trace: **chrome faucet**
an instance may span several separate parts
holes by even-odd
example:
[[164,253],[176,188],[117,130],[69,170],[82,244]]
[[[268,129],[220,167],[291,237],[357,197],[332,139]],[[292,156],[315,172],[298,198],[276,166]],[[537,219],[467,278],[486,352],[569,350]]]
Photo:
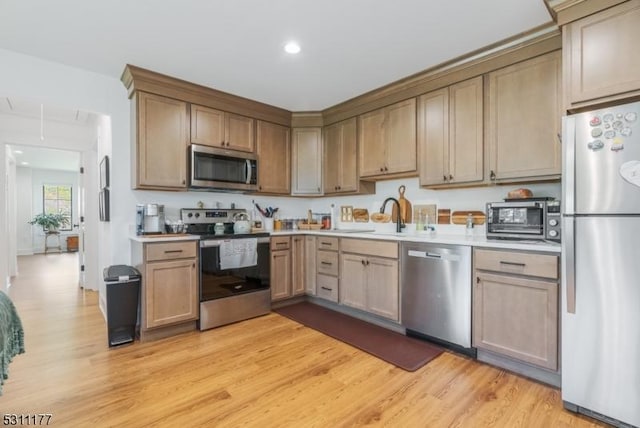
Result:
[[399,201],[392,197],[388,197],[383,203],[380,209],[380,214],[384,213],[386,206],[387,202],[392,201],[394,202],[397,207],[398,216],[397,217],[396,232],[399,233],[401,232],[401,229],[405,227],[405,225],[402,219]]

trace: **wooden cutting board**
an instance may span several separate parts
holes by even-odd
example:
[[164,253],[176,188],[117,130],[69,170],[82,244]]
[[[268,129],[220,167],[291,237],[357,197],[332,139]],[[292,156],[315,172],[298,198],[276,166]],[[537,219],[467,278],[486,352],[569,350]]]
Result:
[[474,225],[481,225],[485,223],[486,217],[484,212],[478,211],[454,211],[451,216],[451,221],[453,224],[466,225],[467,218],[470,213],[472,216]]
[[[402,219],[405,224],[412,222],[412,208],[411,204],[404,196],[405,191],[406,189],[404,185],[399,186],[399,196],[398,200],[400,207],[400,214]],[[392,222],[396,222],[398,217],[398,210],[396,205],[394,202],[391,218]]]

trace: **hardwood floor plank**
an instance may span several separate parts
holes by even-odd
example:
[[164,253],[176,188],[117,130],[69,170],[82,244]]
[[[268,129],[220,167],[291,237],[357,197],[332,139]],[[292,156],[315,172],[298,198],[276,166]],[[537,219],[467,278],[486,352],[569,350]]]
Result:
[[29,414],[47,412],[54,414],[50,425],[64,427],[173,427],[177,426],[196,427],[330,427],[375,426],[408,427],[558,427],[596,427],[602,424],[563,410],[558,390],[447,351],[414,373],[406,372],[344,343],[335,340],[274,313],[261,317],[203,332],[191,332],[156,341],[108,348],[105,322],[97,305],[98,293],[77,288],[77,260],[73,254],[52,254],[45,256],[20,257],[20,275],[14,279],[9,293],[17,307],[25,328],[26,354],[14,357],[0,402],[0,409],[6,413]]

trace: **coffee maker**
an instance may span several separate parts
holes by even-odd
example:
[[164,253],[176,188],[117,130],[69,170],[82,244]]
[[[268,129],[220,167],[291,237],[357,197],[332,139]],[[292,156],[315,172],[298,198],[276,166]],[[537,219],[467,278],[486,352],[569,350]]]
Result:
[[136,235],[165,233],[165,224],[164,205],[154,204],[136,204]]

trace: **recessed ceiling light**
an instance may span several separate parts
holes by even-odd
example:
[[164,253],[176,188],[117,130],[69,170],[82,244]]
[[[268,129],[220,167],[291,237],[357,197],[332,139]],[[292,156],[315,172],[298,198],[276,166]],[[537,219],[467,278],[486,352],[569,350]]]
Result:
[[290,54],[295,54],[299,53],[301,49],[299,44],[295,42],[292,41],[287,43],[284,47],[285,52],[289,53]]
[[29,165],[29,163],[24,161],[20,163],[22,164],[20,165]]
[[14,150],[13,153],[16,154],[23,154],[23,151],[19,150]]

